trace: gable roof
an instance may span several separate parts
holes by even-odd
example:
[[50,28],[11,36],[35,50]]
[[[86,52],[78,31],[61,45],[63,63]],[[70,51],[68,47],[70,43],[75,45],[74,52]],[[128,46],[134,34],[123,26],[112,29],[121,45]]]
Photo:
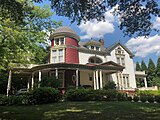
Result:
[[124,45],[119,41],[118,42],[107,48],[106,47],[106,51],[112,52],[111,51],[113,50],[118,46],[120,45],[130,56],[132,59],[134,56],[134,54]]

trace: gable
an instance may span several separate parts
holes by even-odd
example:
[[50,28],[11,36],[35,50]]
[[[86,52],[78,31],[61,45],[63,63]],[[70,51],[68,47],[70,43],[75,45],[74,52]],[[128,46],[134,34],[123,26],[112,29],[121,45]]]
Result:
[[119,42],[115,43],[115,44],[111,46],[106,49],[107,50],[111,53],[111,52],[119,47],[126,51],[130,56],[132,59],[134,56],[134,54],[124,45],[120,42]]

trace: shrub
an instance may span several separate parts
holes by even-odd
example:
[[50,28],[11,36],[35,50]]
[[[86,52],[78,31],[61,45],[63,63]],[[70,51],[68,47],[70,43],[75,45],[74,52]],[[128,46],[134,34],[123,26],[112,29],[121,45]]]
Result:
[[127,98],[128,101],[132,101],[132,97],[130,96],[128,97]]
[[141,102],[146,102],[147,100],[147,96],[145,95],[141,95],[140,98]]
[[133,98],[134,102],[138,102],[139,101],[139,97],[138,96],[134,96]]
[[81,88],[83,89],[72,89],[68,90],[66,95],[66,99],[70,101],[87,101],[91,99],[89,98],[94,97],[91,95],[93,95],[91,91],[92,90]]
[[7,105],[8,104],[8,100],[9,100],[7,96],[5,95],[0,95],[0,105]]
[[153,103],[154,101],[154,97],[151,95],[150,95],[148,97],[147,96],[148,102]]
[[119,101],[123,101],[127,100],[127,95],[124,93],[118,92],[117,95],[117,100]]
[[38,88],[30,92],[29,98],[29,102],[32,104],[38,104],[51,103],[59,101],[61,99],[61,95],[59,91],[49,87],[40,87],[42,88]]
[[155,97],[155,101],[159,103],[160,103],[160,95],[156,95]]
[[118,92],[115,90],[106,90],[105,92],[106,100],[113,101],[117,100],[117,96]]
[[106,85],[104,87],[105,90],[114,89],[115,90],[116,89],[116,85],[114,81],[108,80],[106,83]]

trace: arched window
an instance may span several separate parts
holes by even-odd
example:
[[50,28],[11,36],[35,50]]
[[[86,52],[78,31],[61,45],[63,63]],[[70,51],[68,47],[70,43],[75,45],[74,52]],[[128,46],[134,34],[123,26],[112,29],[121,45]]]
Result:
[[103,61],[98,57],[92,56],[94,57],[90,57],[88,61],[90,63],[102,63]]

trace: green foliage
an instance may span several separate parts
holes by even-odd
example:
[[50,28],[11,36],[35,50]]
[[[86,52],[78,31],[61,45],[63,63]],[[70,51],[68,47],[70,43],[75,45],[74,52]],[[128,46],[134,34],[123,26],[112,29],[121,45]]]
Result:
[[104,88],[106,90],[112,89],[115,90],[116,89],[116,85],[114,81],[108,80],[107,80],[105,85]]
[[29,99],[30,103],[33,104],[40,104],[51,103],[59,101],[61,99],[61,95],[59,91],[49,87],[39,87],[41,88],[34,89],[34,90],[30,92]]
[[147,77],[148,81],[148,86],[153,86],[153,80],[155,76],[155,74],[156,68],[154,63],[150,57],[148,65],[148,73]]
[[[113,101],[117,100],[117,96],[118,92],[115,90],[97,90],[87,89],[81,88],[83,89],[72,89],[68,90],[66,95],[66,99],[70,101],[102,101],[100,100],[109,101]],[[121,92],[120,94],[122,94]]]
[[117,95],[117,100],[120,101],[126,101],[127,100],[127,96],[126,93],[124,93],[118,92]]
[[143,91],[138,91],[137,90],[136,95],[154,95],[155,96],[156,95],[160,95],[160,90],[155,91],[151,90],[145,90]]
[[57,88],[62,87],[62,81],[61,81],[55,77],[51,76],[52,77],[46,77],[42,78],[42,79],[40,83],[41,87],[48,87]]
[[136,62],[136,71],[141,71],[141,65],[140,67],[139,62]]
[[145,60],[142,60],[141,65],[141,70],[146,72],[147,74],[148,69],[144,61]]
[[127,98],[128,101],[132,101],[132,97],[130,96],[128,97]]
[[154,96],[151,95],[147,96],[147,98],[148,102],[153,103],[154,101]]
[[19,63],[24,64],[37,63],[35,64],[43,63],[44,58],[47,54],[46,48],[48,45],[47,40],[48,34],[47,32],[51,33],[54,29],[60,25],[61,25],[61,22],[57,22],[52,20],[51,18],[53,14],[50,10],[49,7],[45,6],[41,8],[32,4],[33,3],[28,2],[28,4],[26,1],[26,6],[24,6],[24,8],[22,12],[27,12],[26,16],[23,18],[23,22],[20,24],[16,24],[16,21],[12,20],[12,19],[7,17],[5,18],[0,17],[0,52],[0,70],[6,70],[6,68],[15,66],[13,63]]
[[147,96],[146,95],[142,95],[141,94],[140,99],[142,102],[146,102],[147,100]]
[[159,103],[160,103],[160,95],[156,95],[155,97],[155,101]]
[[139,97],[138,96],[134,96],[133,98],[134,102],[138,102],[139,101]]
[[160,78],[160,58],[158,58],[157,63],[156,71],[156,75]]

